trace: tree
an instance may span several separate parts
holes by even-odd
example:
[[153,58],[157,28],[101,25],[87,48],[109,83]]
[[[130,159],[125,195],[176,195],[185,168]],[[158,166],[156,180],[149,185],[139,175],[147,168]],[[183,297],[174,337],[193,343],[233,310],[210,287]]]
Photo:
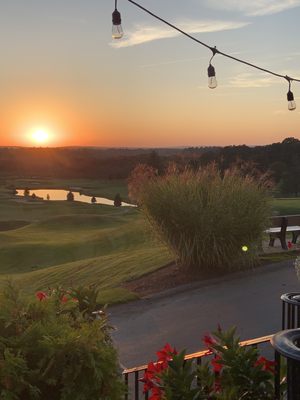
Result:
[[297,197],[300,191],[300,168],[298,168],[298,170],[291,169],[284,173],[283,174],[279,185],[280,191],[283,195],[291,195],[291,194]]
[[293,137],[287,137],[289,138],[285,138],[282,142],[282,144],[299,144],[300,142],[299,140]]
[[91,199],[91,203],[94,204],[97,202],[96,197],[93,196]]
[[117,193],[114,199],[114,206],[116,207],[120,207],[122,205],[122,201],[121,197],[119,193]]
[[74,195],[70,190],[67,195],[67,201],[71,201],[70,202],[74,201]]
[[148,158],[147,164],[155,170],[157,171],[158,175],[161,175],[163,172],[163,165],[162,160],[157,151],[153,150],[149,155],[149,160]]
[[29,188],[26,187],[24,190],[24,197],[28,197],[30,195],[30,191]]

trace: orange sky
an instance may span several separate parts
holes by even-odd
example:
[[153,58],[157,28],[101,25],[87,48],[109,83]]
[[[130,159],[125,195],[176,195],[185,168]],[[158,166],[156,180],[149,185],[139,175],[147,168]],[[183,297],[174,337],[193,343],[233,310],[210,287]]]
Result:
[[[162,25],[128,5],[125,0],[120,4],[126,35],[115,47],[110,44],[112,3],[92,1],[89,6],[79,0],[71,11],[66,0],[42,4],[37,0],[14,0],[13,4],[1,4],[0,11],[6,18],[1,28],[0,43],[3,53],[3,62],[0,73],[2,84],[0,95],[0,145],[35,146],[128,146],[132,147],[224,145],[233,144],[262,144],[279,141],[288,136],[299,137],[299,110],[288,112],[286,99],[287,85],[285,81],[274,78],[217,56],[214,61],[219,84],[217,89],[208,89],[206,71],[210,53],[181,37],[171,37]],[[263,0],[250,6],[248,2],[241,0],[237,9],[235,0],[226,0],[222,7],[215,0],[206,0],[201,4],[168,0],[163,4],[157,0],[142,0],[143,4],[189,30],[206,42],[216,44],[222,49],[268,68],[300,77],[300,54],[295,32],[300,14],[299,2],[289,3],[276,0]],[[43,143],[39,143],[32,139],[36,130],[44,130],[50,138]],[[297,102],[300,92],[300,85],[295,83],[293,89]]]

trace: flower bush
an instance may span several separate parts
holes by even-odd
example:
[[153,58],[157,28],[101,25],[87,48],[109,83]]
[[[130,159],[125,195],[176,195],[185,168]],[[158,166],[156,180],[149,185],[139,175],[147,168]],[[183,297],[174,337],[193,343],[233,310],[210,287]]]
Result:
[[256,348],[250,347],[240,347],[239,340],[235,335],[235,328],[225,332],[219,329],[212,336],[206,335],[203,340],[208,352],[211,356],[211,361],[199,366],[195,366],[192,360],[185,360],[185,351],[179,353],[168,344],[158,353],[157,363],[150,362],[142,380],[144,384],[144,392],[150,392],[149,400],[193,400],[197,399],[208,400],[265,400],[274,398],[273,376],[275,371],[275,363],[261,356]]
[[92,317],[90,310],[95,306],[96,291],[92,288],[82,288],[67,290],[60,288],[36,292],[36,299],[30,300],[23,298],[13,284],[9,283],[2,294],[0,302],[0,398],[4,400],[20,399],[25,400],[37,399],[50,400],[120,400],[124,392],[118,364],[117,354],[111,342],[110,337],[111,328],[108,323],[105,313],[97,314],[97,318]]

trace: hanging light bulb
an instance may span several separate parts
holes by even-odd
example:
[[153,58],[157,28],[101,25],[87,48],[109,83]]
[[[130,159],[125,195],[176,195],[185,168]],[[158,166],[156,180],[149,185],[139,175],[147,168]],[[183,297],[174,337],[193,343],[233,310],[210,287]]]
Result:
[[215,68],[210,64],[208,68],[208,87],[211,89],[213,89],[217,87],[217,82],[216,77]]
[[217,87],[217,83],[215,69],[211,62],[213,58],[218,51],[216,48],[216,47],[212,48],[211,49],[213,53],[213,54],[209,62],[208,73],[208,87],[211,89],[213,89]]
[[115,39],[121,39],[123,36],[123,31],[121,23],[121,15],[119,11],[117,9],[117,0],[115,0],[115,9],[113,13],[112,14],[112,24],[113,22],[112,29],[112,38]]
[[290,88],[289,86],[289,90],[287,94],[288,105],[288,109],[291,111],[295,110],[296,108],[296,102],[294,100],[294,96],[290,89]]

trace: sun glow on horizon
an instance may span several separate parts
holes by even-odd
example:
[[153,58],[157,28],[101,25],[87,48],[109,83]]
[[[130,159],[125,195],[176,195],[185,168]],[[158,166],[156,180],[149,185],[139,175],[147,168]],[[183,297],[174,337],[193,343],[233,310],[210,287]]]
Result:
[[45,144],[49,142],[50,136],[49,132],[44,129],[36,129],[31,135],[31,140],[36,143],[41,144]]

